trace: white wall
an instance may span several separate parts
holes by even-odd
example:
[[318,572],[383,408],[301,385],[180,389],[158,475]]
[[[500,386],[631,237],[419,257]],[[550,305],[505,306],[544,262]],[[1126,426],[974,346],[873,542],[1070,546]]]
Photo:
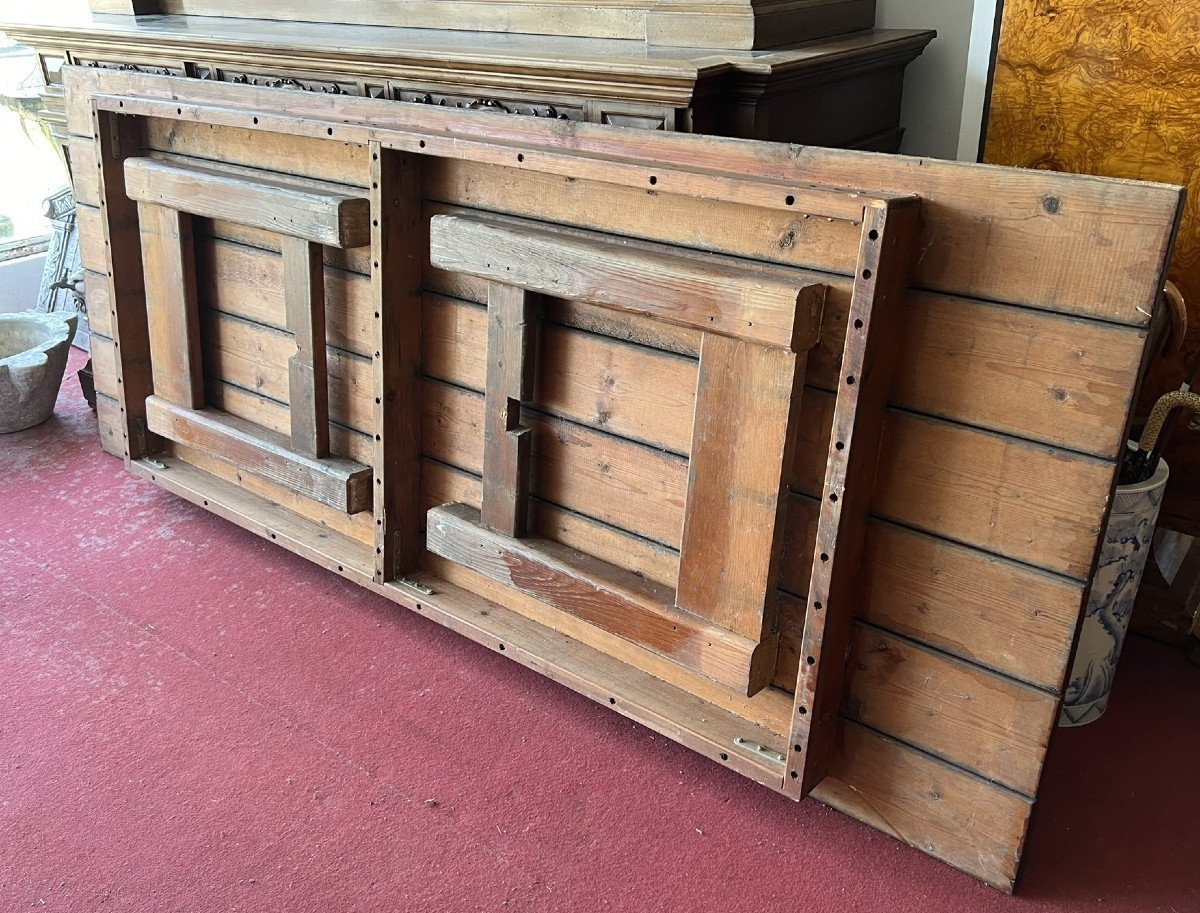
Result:
[[937,29],[938,36],[906,72],[902,119],[906,132],[901,151],[906,154],[951,159],[976,160],[990,60],[997,0],[877,0],[876,26],[880,28],[906,28]]

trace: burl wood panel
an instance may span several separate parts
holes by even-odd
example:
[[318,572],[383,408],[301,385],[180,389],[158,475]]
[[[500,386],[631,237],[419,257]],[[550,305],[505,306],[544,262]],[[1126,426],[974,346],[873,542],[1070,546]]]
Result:
[[[1000,164],[1187,185],[1189,192],[1170,275],[1189,303],[1189,331],[1181,351],[1152,365],[1142,389],[1138,413],[1145,416],[1158,396],[1184,383],[1200,358],[1200,147],[1195,115],[1200,108],[1200,59],[1195,52],[1200,35],[1200,6],[1169,0],[1009,0],[1005,3],[986,136],[985,161]],[[1172,472],[1159,523],[1200,535],[1200,433],[1178,433],[1165,453]],[[1058,204],[1048,198],[1048,210]]]

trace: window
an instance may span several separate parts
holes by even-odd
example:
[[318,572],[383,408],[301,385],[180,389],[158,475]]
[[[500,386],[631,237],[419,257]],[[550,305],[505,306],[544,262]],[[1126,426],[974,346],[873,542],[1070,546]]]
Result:
[[0,155],[5,165],[0,171],[0,261],[44,250],[51,231],[50,223],[43,214],[44,199],[68,182],[68,175],[61,151],[49,128],[39,114],[42,105],[39,93],[42,79],[36,56],[31,49],[12,44],[0,35]]

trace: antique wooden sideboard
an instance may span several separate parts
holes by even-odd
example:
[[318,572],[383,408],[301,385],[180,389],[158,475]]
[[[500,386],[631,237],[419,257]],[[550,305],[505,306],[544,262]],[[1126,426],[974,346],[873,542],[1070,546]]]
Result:
[[[89,299],[102,445],[140,476],[545,675],[794,800],[811,795],[1002,889],[1013,889],[1078,622],[1092,573],[1183,197],[1177,187],[695,135],[699,71],[674,84],[649,54],[639,74],[592,59],[589,93],[565,91],[561,69],[528,94],[484,80],[487,53],[452,71],[471,89],[438,97],[395,58],[375,75],[322,55],[322,71],[248,66],[231,31],[219,56],[144,54],[123,70],[113,51],[64,49],[61,130],[70,149]],[[723,56],[706,98],[744,77]],[[615,114],[656,118],[656,130],[614,129]],[[779,118],[750,114],[755,130],[773,137]],[[418,89],[448,103],[397,104]]]
[[46,115],[60,132],[65,130],[60,69],[65,62],[248,84],[285,86],[315,92],[474,108],[555,119],[896,152],[901,139],[900,108],[904,71],[934,37],[933,31],[866,30],[800,46],[760,51],[663,48],[635,40],[527,35],[181,16],[97,16],[73,2],[49,25],[37,7],[0,12],[0,28],[13,39],[37,49],[44,65]]

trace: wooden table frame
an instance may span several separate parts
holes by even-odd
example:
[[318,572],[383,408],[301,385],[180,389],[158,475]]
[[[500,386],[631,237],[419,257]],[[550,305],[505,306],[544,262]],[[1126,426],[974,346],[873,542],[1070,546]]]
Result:
[[[669,658],[752,695],[772,677],[776,640],[774,612],[782,511],[806,351],[818,339],[824,290],[818,273],[797,284],[795,271],[560,228],[544,230],[499,219],[434,218],[428,234],[432,263],[491,280],[484,515],[458,505],[429,511],[427,547],[594,623],[637,615],[644,642]],[[419,336],[413,316],[425,243],[414,216],[421,156],[441,154],[481,161],[518,161],[529,169],[656,188],[663,192],[791,209],[861,226],[844,383],[840,387],[805,622],[805,656],[798,678],[791,747],[777,787],[799,797],[821,780],[830,761],[866,520],[892,361],[879,343],[897,323],[919,206],[916,197],[809,185],[785,185],[616,157],[602,162],[547,148],[516,153],[491,138],[434,135],[413,128],[329,119],[308,104],[267,111],[148,97],[96,95],[92,102],[110,250],[129,248],[132,197],[152,220],[164,206],[188,206],[204,215],[253,220],[254,205],[204,207],[166,191],[183,180],[232,187],[237,179],[223,175],[177,175],[167,165],[140,160],[139,118],[155,117],[368,143],[372,151],[371,239],[377,301],[375,510],[377,535],[372,581],[383,584],[416,569],[421,547],[419,474],[411,468],[419,458]],[[528,490],[529,435],[520,424],[520,406],[530,394],[530,333],[538,294],[549,293],[701,328],[703,342],[678,587],[674,593],[554,543],[522,537]],[[166,398],[126,346],[118,358],[122,376],[136,376],[141,400],[126,399],[125,409],[144,416],[151,432],[261,457],[254,465],[315,498],[319,490],[275,466],[307,468],[322,446],[295,447],[320,414],[322,397],[316,385],[299,417],[293,404],[293,453],[240,429],[201,421],[194,383]],[[191,327],[192,296],[182,264],[186,226],[176,241],[155,236],[146,264],[167,255],[181,279],[142,299],[121,289],[146,282],[133,263],[115,260],[109,291],[121,337],[145,334],[142,307],[169,314],[173,329]],[[287,287],[299,290],[287,313],[307,328],[321,316],[319,284],[300,265],[317,263],[318,241],[359,244],[360,201],[324,199],[325,221],[294,243]],[[299,334],[297,376],[313,380],[322,372],[316,330]],[[283,204],[305,187],[243,187],[246,204],[267,193]],[[550,579],[550,585],[522,585],[511,572],[517,560]],[[195,376],[194,352],[164,363]],[[128,453],[131,464],[153,453],[152,441]],[[587,269],[547,269],[573,262],[590,264]],[[744,424],[726,421],[731,412],[746,416]],[[117,155],[103,137],[121,140]],[[336,235],[348,223],[353,237]],[[279,231],[278,218],[262,226]],[[748,526],[760,534],[738,536]]]
[[[842,691],[832,760],[812,796],[1003,890],[1013,889],[1070,658],[1073,631],[1088,591],[1158,295],[1183,204],[1180,188],[1054,173],[557,123],[271,89],[68,67],[62,73],[93,336],[100,444],[150,481],[546,676],[757,782],[795,798],[821,773],[823,707]],[[750,698],[672,659],[425,549],[426,510],[448,502],[483,506],[489,281],[428,266],[431,216],[483,216],[626,245],[632,239],[821,272],[828,284],[821,340],[809,353],[789,503],[779,608],[780,654],[773,684]],[[332,450],[372,467],[375,511],[348,514],[196,448],[166,440],[146,428],[146,401],[154,392],[137,204],[125,194],[124,157],[206,166],[215,161],[255,179],[267,168],[306,181],[332,182],[371,203],[371,247],[325,250]],[[536,432],[531,530],[676,589],[702,334],[689,326],[532,292],[540,313],[534,404],[517,415]],[[195,219],[206,402],[290,441],[289,360],[292,355],[278,233]],[[838,397],[890,357],[897,359],[854,599],[849,661],[841,665],[839,580],[855,553],[821,516],[856,496],[827,475],[827,454],[849,427]],[[864,267],[887,294],[890,244],[875,265],[858,264],[865,219],[905,220],[904,194],[923,200],[904,308],[876,308],[870,335],[899,350],[855,353],[854,301]],[[865,444],[870,397],[861,401],[851,456],[876,457]],[[813,582],[813,555],[827,554],[829,580]],[[637,500],[610,499],[606,472]],[[894,193],[856,193],[865,184]],[[810,618],[827,611],[823,632]]]

